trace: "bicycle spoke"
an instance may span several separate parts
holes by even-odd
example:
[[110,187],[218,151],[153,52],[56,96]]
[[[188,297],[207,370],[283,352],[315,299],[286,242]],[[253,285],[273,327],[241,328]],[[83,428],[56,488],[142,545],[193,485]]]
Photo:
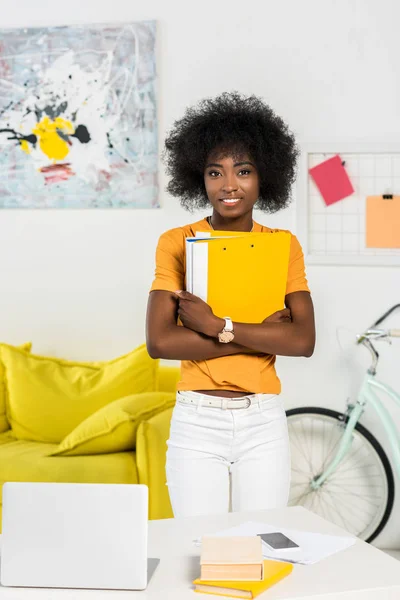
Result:
[[[368,498],[374,499],[382,497],[380,495],[364,494],[357,494],[354,492],[349,492],[351,491],[346,492],[342,491],[336,491],[336,495],[343,495],[352,496],[358,499],[364,499],[364,500]],[[330,486],[331,491],[335,491],[331,489],[335,486]],[[379,506],[379,504],[375,504],[375,506]],[[342,488],[336,488],[339,490]]]
[[[334,452],[335,452],[338,445],[340,441],[340,436],[337,436],[336,442],[335,443],[334,438],[338,432],[332,426],[331,431],[331,435],[330,440],[328,446],[328,455],[326,460],[328,461],[332,457]],[[323,466],[323,469],[327,468],[326,467],[326,461]]]
[[[347,481],[354,482],[354,476],[352,477],[338,477],[336,471],[335,476],[335,481]],[[381,478],[381,475],[378,473],[374,475],[368,475],[368,479],[370,479],[377,478],[377,477]],[[339,472],[339,469],[338,470]]]
[[[358,533],[364,529],[366,524],[370,522],[371,518],[375,515],[375,511],[369,512],[365,510],[361,510],[361,507],[357,506],[355,507],[353,503],[347,503],[337,499],[335,505],[337,508],[341,507],[341,514],[343,514],[343,508],[345,508],[347,513],[350,515],[353,523],[353,532],[355,531]],[[356,527],[355,522],[357,522],[360,524]]]
[[362,446],[361,446],[354,452],[349,452],[347,456],[342,460],[341,465],[342,467],[346,465],[349,461],[354,459],[357,455],[360,450],[362,450]]
[[300,504],[302,499],[307,496],[311,494],[314,491],[310,489],[308,491],[304,492],[305,493],[299,495],[297,498],[293,499],[293,502],[296,504]]
[[[320,503],[320,510],[319,514],[324,518],[326,519],[327,518],[326,513],[325,505],[321,500],[321,493],[320,495],[319,501]],[[329,518],[328,519],[329,521]]]
[[[338,511],[336,507],[334,510],[339,517],[343,523],[347,532],[350,528],[351,530],[351,524],[344,519],[343,514]],[[327,490],[326,492],[331,498],[331,494]]]
[[331,448],[329,454],[323,462],[322,471],[325,470],[335,457],[337,453],[342,439],[342,435],[338,435],[336,442]]
[[[304,451],[303,445],[301,443],[297,446],[296,444],[296,447],[300,452],[311,469],[311,465],[308,460],[308,458]],[[298,441],[298,437],[296,432],[294,431],[292,432],[291,433],[291,441],[293,438],[293,434]]]
[[[346,496],[351,496],[362,500],[366,497],[360,495],[354,494],[344,494],[340,492],[335,491],[330,488],[330,493],[335,493],[336,498],[337,497]],[[346,505],[352,507],[354,506],[354,503],[350,501],[350,503],[345,500],[343,498],[339,501]],[[376,509],[379,505],[380,504],[370,503],[369,504],[376,507]],[[361,510],[361,508],[360,504],[357,504],[357,510]]]
[[306,473],[306,472],[293,467],[292,470],[292,472],[294,472],[298,473],[302,475],[305,475],[308,479],[309,477],[309,473]]
[[[342,512],[339,513],[341,517],[342,523],[345,523],[345,527],[349,532],[349,527],[351,527],[354,534],[358,535],[365,527],[365,519],[364,521],[360,519],[360,514],[356,511],[351,509],[347,509],[351,516],[352,521],[352,525],[349,525],[349,522],[346,524],[346,520],[344,520]],[[336,503],[334,509],[336,514],[338,514],[338,506]],[[329,507],[333,508],[331,504],[328,501]],[[360,524],[356,526],[355,522]],[[326,500],[325,498],[325,502],[327,502]]]
[[[348,472],[348,470],[353,470],[356,465],[357,467],[357,464],[356,464],[351,466],[351,469],[347,468],[348,469],[342,469],[343,465],[340,465],[340,470],[343,474],[344,473]],[[371,466],[375,466],[371,464],[370,465],[366,465],[362,463],[362,461],[361,460],[358,464],[359,465],[363,465],[363,468]]]
[[[329,519],[327,520],[334,521],[332,522],[337,523],[339,518],[340,521],[342,521],[342,517],[341,517],[340,513],[338,513],[337,509],[334,504],[333,506],[325,497],[325,505],[326,507],[331,509],[331,513],[328,512],[329,516]],[[333,511],[333,514],[336,514],[338,518],[332,518],[332,513]]]
[[292,489],[296,487],[302,486],[303,488],[306,484],[307,486],[307,483],[301,482],[297,483],[295,483],[291,485],[291,489]]

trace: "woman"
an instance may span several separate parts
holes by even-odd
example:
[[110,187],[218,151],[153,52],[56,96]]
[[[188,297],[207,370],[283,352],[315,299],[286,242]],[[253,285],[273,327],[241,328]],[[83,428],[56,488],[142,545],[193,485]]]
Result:
[[226,93],[214,99],[202,101],[197,107],[189,109],[181,120],[176,122],[166,141],[165,158],[170,179],[167,189],[188,209],[213,207],[211,215],[195,223],[167,231],[160,237],[156,254],[156,273],[149,297],[146,332],[148,351],[153,358],[181,360],[181,378],[177,387],[177,400],[173,413],[168,444],[166,472],[170,498],[175,517],[283,507],[288,502],[290,479],[290,454],[285,411],[279,394],[281,389],[274,365],[276,355],[309,357],[313,353],[315,338],[313,306],[305,275],[303,254],[297,238],[292,235],[285,303],[286,308],[268,317],[260,324],[231,323],[213,312],[201,299],[185,291],[185,238],[193,236],[199,231],[217,230],[270,233],[272,230],[253,221],[253,207],[272,213],[287,206],[295,175],[298,152],[294,138],[284,123],[261,99]]

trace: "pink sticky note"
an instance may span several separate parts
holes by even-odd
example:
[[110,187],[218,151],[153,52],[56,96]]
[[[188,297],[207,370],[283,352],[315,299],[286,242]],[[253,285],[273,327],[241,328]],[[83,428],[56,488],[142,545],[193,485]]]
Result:
[[342,159],[337,155],[308,170],[327,205],[330,205],[354,193],[354,189],[346,171],[342,163]]

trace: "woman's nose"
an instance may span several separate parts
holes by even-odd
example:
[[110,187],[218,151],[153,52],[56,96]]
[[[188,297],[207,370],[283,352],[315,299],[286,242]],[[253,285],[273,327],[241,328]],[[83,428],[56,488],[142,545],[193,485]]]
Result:
[[235,177],[230,177],[226,176],[223,182],[223,186],[222,187],[223,191],[228,192],[234,191],[238,189],[238,186],[237,181]]

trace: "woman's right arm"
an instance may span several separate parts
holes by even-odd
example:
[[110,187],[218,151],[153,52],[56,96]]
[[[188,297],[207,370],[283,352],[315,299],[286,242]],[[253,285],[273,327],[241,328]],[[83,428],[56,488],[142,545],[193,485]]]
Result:
[[162,290],[155,290],[150,293],[148,302],[146,322],[146,341],[148,352],[152,358],[160,358],[174,360],[203,360],[242,353],[253,353],[255,352],[234,343],[224,344],[213,338],[200,334],[185,327],[177,325],[178,298],[173,292]]

